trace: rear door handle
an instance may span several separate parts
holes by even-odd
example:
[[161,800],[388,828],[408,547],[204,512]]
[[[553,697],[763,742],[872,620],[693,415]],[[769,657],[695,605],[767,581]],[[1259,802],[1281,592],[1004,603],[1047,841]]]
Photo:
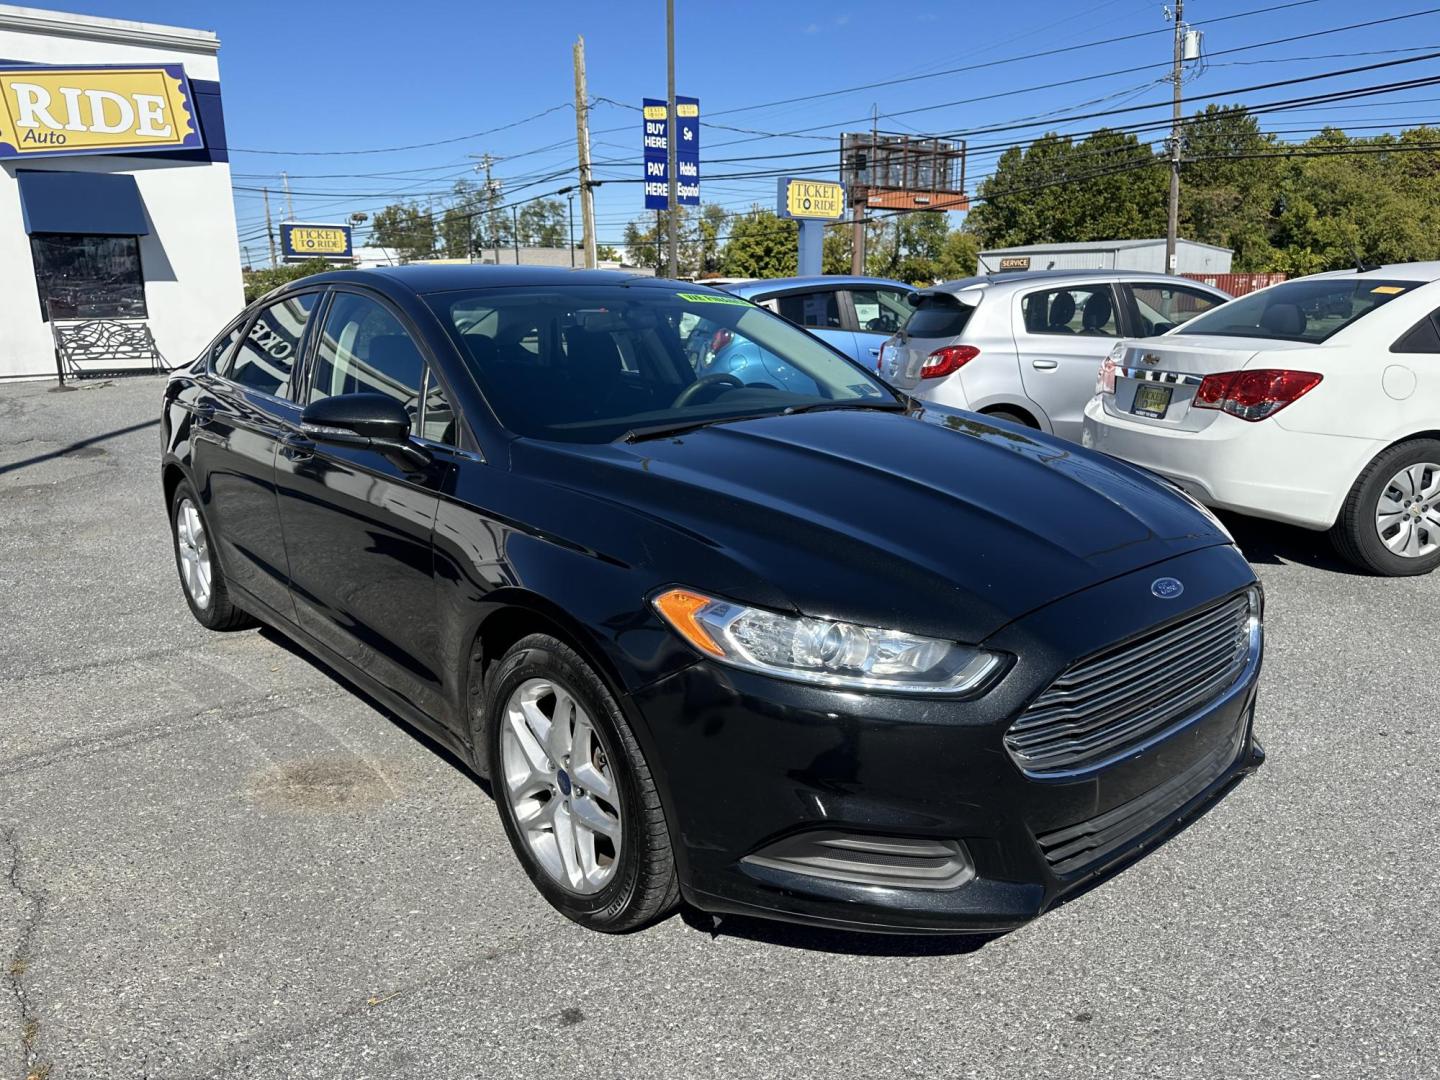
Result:
[[1050,370],[1058,367],[1058,362],[1053,360],[1041,360],[1037,359],[1032,361],[1032,366],[1039,370]]
[[313,457],[316,445],[312,439],[300,434],[290,434],[283,441],[280,453],[289,460],[296,461],[308,460]]

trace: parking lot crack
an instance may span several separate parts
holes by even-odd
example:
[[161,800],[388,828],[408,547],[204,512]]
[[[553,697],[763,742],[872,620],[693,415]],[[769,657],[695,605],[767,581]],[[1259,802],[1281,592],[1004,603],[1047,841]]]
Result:
[[20,1058],[27,1080],[39,1080],[50,1073],[50,1064],[41,1062],[38,1049],[40,1022],[32,991],[27,988],[27,976],[32,960],[33,943],[44,914],[46,903],[44,894],[24,882],[21,869],[22,857],[15,827],[0,827],[0,838],[5,854],[5,881],[20,913],[20,929],[14,949],[6,959],[4,973],[5,984],[17,1007],[20,1033]]

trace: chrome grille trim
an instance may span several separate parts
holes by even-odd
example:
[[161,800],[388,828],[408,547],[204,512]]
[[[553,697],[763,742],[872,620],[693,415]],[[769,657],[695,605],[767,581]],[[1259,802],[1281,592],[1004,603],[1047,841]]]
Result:
[[1183,619],[1072,664],[1010,726],[1004,738],[1008,752],[1027,776],[1054,777],[1094,771],[1165,737],[1217,702],[1258,661],[1261,629],[1248,592],[1232,596]]

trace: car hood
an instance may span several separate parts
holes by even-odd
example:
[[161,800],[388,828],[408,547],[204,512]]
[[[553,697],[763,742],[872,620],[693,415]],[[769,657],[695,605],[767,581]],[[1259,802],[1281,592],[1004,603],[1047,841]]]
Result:
[[529,444],[515,465],[547,474],[550,482],[622,504],[651,523],[663,522],[688,542],[700,541],[705,556],[669,565],[661,551],[653,555],[662,581],[717,591],[737,600],[977,642],[1020,615],[1091,585],[1195,549],[1230,542],[1211,519],[1164,484],[1127,466],[1042,434],[933,406],[909,415],[865,410],[828,411],[730,423],[633,444],[585,445]]

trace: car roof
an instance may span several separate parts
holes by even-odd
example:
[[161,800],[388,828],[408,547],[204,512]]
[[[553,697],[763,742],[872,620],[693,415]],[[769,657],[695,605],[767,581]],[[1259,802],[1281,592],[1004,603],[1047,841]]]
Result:
[[759,293],[779,292],[816,286],[843,287],[858,285],[880,286],[912,291],[912,286],[894,280],[875,277],[838,275],[820,275],[770,279],[756,279],[726,284],[719,287],[736,295],[748,298]]
[[1219,292],[1216,288],[1194,279],[1154,272],[1110,269],[1061,269],[1036,271],[1008,271],[977,275],[945,282],[917,290],[921,293],[954,293],[974,287],[1040,283],[1086,278],[1093,280],[1140,280],[1183,284]]
[[397,285],[418,294],[480,288],[511,287],[609,285],[641,285],[693,290],[707,286],[615,270],[592,270],[534,266],[496,266],[461,264],[428,265],[410,264],[400,266],[337,270],[306,277],[292,284],[311,284],[333,282],[346,282],[379,286]]

